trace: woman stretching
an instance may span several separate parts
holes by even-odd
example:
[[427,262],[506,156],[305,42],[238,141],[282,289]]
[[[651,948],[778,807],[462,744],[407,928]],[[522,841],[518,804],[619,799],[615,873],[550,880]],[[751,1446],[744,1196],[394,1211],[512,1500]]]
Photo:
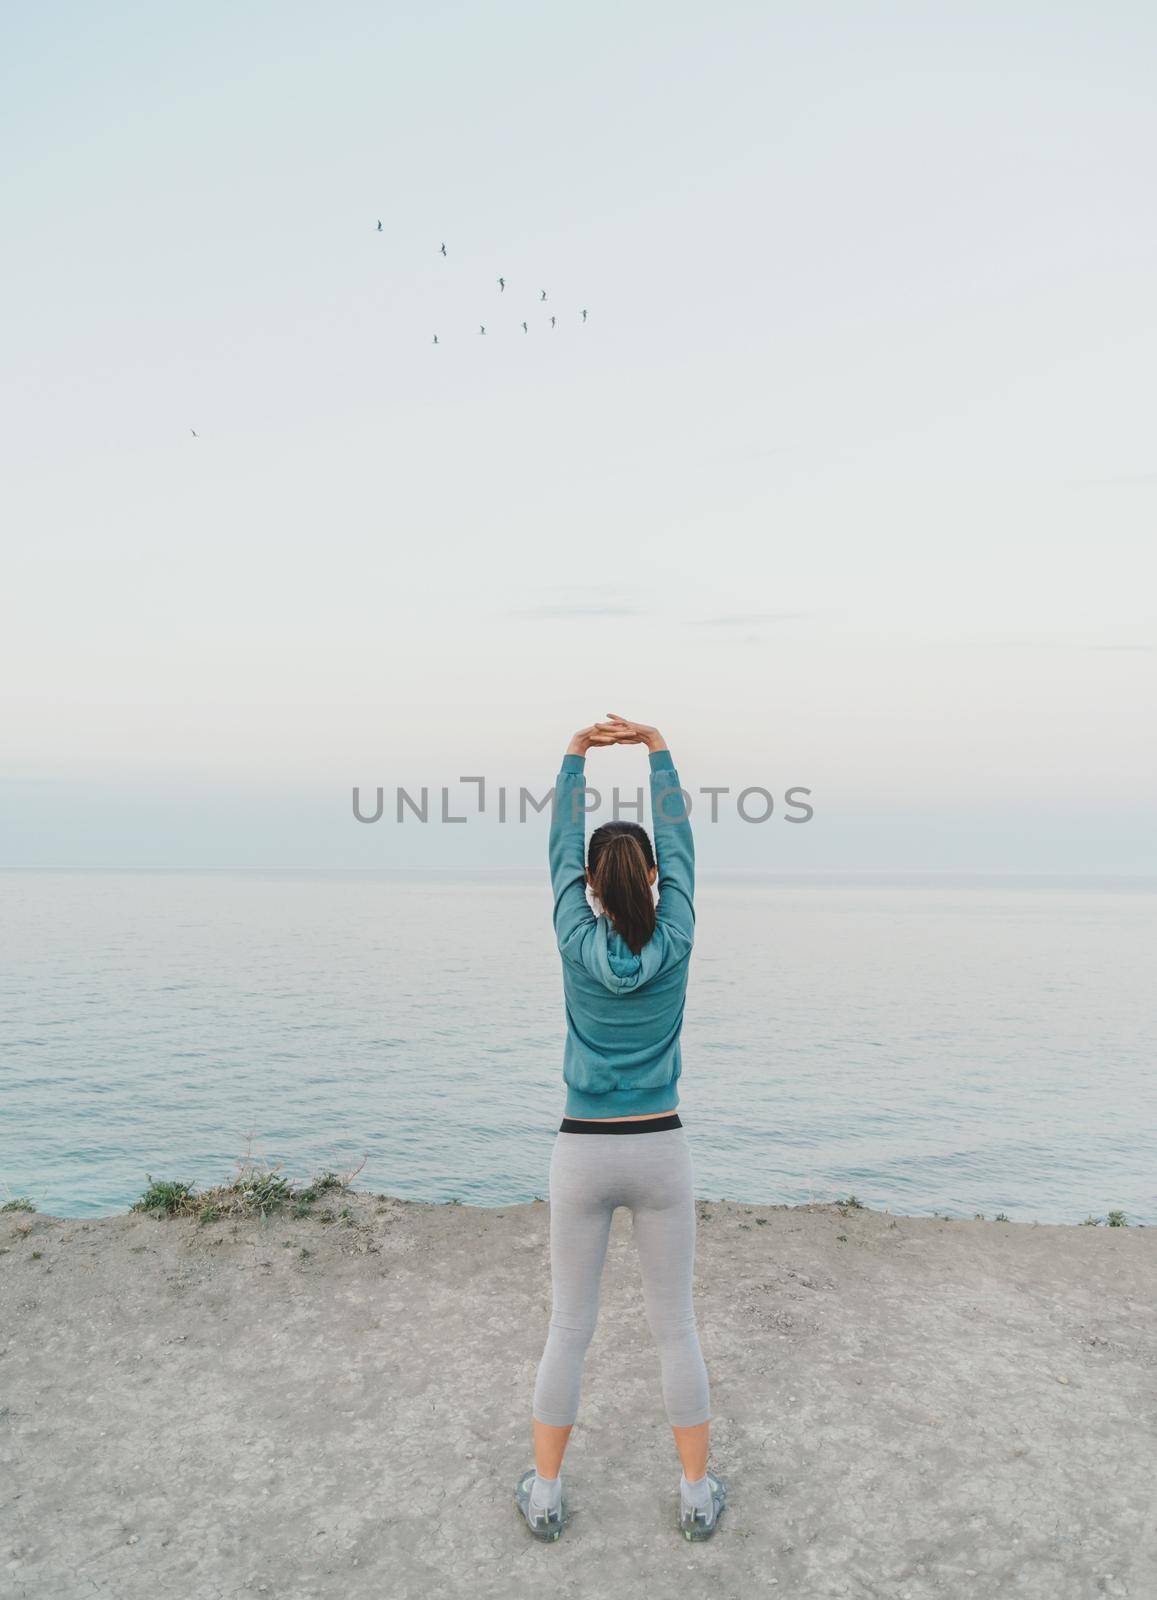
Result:
[[[677,1108],[681,1029],[694,927],[694,846],[686,801],[665,743],[656,729],[613,715],[573,736],[556,782],[549,843],[556,934],[562,962],[567,1029],[563,1070],[568,1096],[550,1160],[550,1241],[553,1311],[533,1394],[535,1466],[520,1477],[514,1498],[533,1535],[557,1540],[565,1523],[560,1464],[578,1411],[584,1357],[597,1323],[600,1283],[613,1212],[620,1204],[630,1208],[649,1325],[658,1346],[664,1404],[682,1466],[678,1526],[688,1539],[709,1538],[724,1507],[725,1485],[707,1469],[710,1412],[709,1381],[698,1338],[692,1293],[695,1223],[692,1157]],[[655,847],[638,823],[610,822],[594,831],[584,867],[584,765],[588,749],[612,744],[644,744],[648,747]],[[600,909],[597,917],[586,901],[588,884]]]

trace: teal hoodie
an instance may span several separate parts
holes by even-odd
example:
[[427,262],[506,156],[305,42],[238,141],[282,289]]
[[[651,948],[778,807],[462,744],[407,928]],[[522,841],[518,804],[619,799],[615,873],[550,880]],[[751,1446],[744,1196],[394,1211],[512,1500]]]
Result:
[[553,920],[562,962],[567,1031],[562,1072],[567,1086],[565,1115],[587,1118],[609,1118],[673,1111],[678,1104],[677,1081],[681,1073],[680,1037],[694,929],[694,846],[688,807],[668,750],[650,752],[650,782],[659,896],[655,934],[636,956],[604,915],[596,917],[588,903],[585,884],[585,756],[566,754],[555,785],[549,840],[549,856],[554,898]]

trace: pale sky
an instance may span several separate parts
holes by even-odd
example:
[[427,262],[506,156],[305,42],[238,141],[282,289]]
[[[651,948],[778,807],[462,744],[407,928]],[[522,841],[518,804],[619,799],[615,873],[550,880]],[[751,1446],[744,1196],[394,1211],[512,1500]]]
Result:
[[[571,730],[610,709],[663,727],[685,783],[811,787],[812,822],[703,830],[705,863],[760,870],[1154,872],[1157,451],[1153,439],[1157,11],[1142,3],[585,5],[111,4],[10,10],[1,48],[4,560],[0,610],[0,864],[243,866],[539,863],[543,829],[360,827],[350,816],[351,786],[453,784],[460,774],[547,785]],[[640,754],[591,757],[628,785],[642,780]]]

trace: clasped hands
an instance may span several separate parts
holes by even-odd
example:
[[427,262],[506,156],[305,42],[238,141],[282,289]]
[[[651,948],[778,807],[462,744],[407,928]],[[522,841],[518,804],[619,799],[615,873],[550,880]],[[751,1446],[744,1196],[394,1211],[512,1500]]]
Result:
[[607,719],[580,730],[573,735],[567,750],[568,754],[585,755],[589,749],[615,744],[645,744],[650,752],[666,749],[665,740],[655,727],[631,721],[613,713],[608,713]]

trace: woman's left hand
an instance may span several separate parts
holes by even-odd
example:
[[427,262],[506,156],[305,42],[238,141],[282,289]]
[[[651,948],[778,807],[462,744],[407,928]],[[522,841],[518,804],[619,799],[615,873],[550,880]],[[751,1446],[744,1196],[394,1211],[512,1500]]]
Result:
[[585,755],[589,748],[611,745],[619,741],[615,733],[599,725],[595,724],[576,732],[572,737],[566,754]]

